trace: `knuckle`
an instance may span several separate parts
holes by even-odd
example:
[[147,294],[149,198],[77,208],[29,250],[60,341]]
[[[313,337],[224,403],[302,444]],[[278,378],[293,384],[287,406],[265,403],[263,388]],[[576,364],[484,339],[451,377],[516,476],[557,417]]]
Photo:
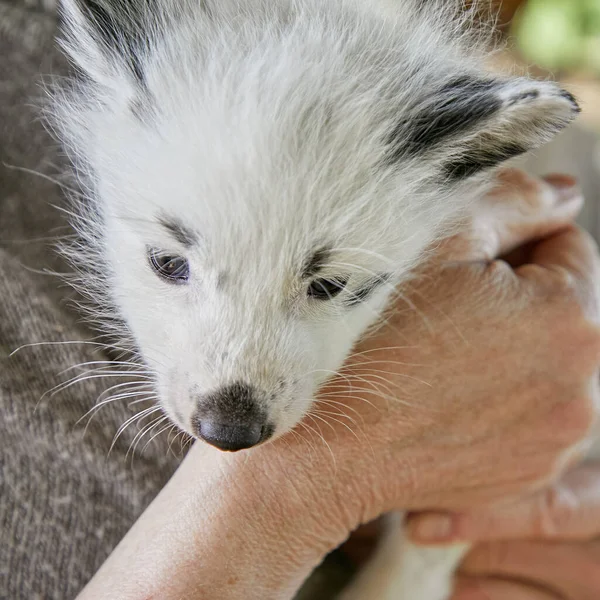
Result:
[[590,395],[582,395],[570,405],[570,415],[567,424],[569,429],[573,435],[575,442],[579,442],[587,438],[597,419],[595,403],[593,399]]
[[562,532],[567,531],[576,513],[578,504],[577,500],[573,493],[565,487],[559,484],[554,484],[539,494],[539,500],[535,505],[533,522],[535,535],[546,538],[559,536]]
[[543,304],[554,304],[559,303],[564,307],[565,304],[573,303],[577,305],[580,304],[576,277],[566,268],[559,266],[550,266],[533,263],[529,263],[518,267],[517,272],[520,277],[531,284],[530,290],[533,296],[538,298]]
[[580,306],[578,294],[577,280],[574,274],[564,267],[559,266],[555,266],[547,269],[549,279],[551,283],[553,293],[556,298],[570,304],[574,304],[574,309]]
[[518,268],[518,272],[524,278],[532,282],[534,286],[533,290],[542,301],[547,302],[558,302],[563,305],[572,303],[576,305],[575,308],[580,305],[580,296],[578,288],[578,281],[575,275],[566,268],[558,265],[549,266],[533,263],[529,263]]
[[585,323],[589,325],[596,324],[600,313],[600,300],[596,291],[597,284],[587,279],[583,279],[579,276],[562,267],[552,268],[549,277],[549,296],[553,304],[559,308],[568,322],[578,323]]
[[[534,302],[535,316],[540,328],[548,334],[547,340],[555,349],[560,359],[564,373],[591,376],[600,364],[600,327],[598,316],[600,310],[589,302],[585,295],[577,287],[575,277],[563,269],[553,274],[551,288],[545,286],[536,288],[537,301]],[[532,264],[529,273],[537,267]]]
[[513,269],[505,260],[497,259],[487,262],[485,269],[485,280],[494,286],[494,290],[499,294],[499,290],[503,290],[504,294],[509,294],[518,289],[518,280]]
[[556,435],[555,439],[559,448],[564,449],[571,449],[578,444],[587,438],[596,421],[596,409],[594,400],[590,395],[584,394],[580,394],[556,406],[552,412],[550,425],[552,432]]
[[583,441],[589,437],[597,422],[597,401],[591,396],[585,396],[579,404],[578,410],[573,422],[573,430],[578,440]]

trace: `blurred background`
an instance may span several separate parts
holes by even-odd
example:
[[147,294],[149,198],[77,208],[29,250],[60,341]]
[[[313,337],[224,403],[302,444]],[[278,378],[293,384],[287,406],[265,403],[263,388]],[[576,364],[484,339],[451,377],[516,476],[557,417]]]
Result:
[[600,128],[600,0],[493,0],[493,4],[498,12],[498,24],[505,50],[500,56],[500,66],[525,69],[533,75],[561,80],[569,87],[577,91],[584,108],[582,119],[586,125],[597,130]]
[[499,26],[504,33],[512,39],[514,56],[526,62],[535,63],[540,69],[567,77],[576,77],[586,80],[594,81],[600,73],[600,0],[503,0],[494,2],[499,9]]
[[502,49],[493,59],[494,67],[505,72],[526,72],[537,78],[548,78],[558,80],[577,97],[582,108],[582,113],[576,124],[557,137],[554,141],[523,161],[525,168],[539,174],[558,171],[575,175],[580,180],[587,202],[580,221],[600,240],[600,0],[493,0],[498,16],[499,35]]

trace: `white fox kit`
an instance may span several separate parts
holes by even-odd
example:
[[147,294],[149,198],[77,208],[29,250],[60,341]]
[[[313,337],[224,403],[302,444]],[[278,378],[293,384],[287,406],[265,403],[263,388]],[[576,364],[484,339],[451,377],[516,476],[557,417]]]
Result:
[[[482,68],[477,45],[454,1],[414,0],[63,0],[64,48],[81,73],[79,78],[55,97],[54,121],[86,184],[87,199],[77,200],[79,243],[67,249],[81,275],[80,288],[98,306],[95,315],[105,329],[131,341],[152,377],[163,409],[181,429],[225,451],[248,448],[290,431],[310,409],[318,387],[344,362],[354,343],[379,316],[390,293],[417,264],[426,247],[441,236],[490,182],[496,166],[547,141],[574,118],[579,109],[573,97],[553,83],[493,76]],[[362,599],[444,600],[449,592],[451,571],[462,549],[432,550],[403,546],[399,527],[349,595]]]

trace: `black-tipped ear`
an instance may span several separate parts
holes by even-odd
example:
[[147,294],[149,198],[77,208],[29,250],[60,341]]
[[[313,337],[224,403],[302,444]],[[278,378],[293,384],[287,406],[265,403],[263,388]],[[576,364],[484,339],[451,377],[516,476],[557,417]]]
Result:
[[580,110],[575,98],[554,83],[533,81],[519,78],[506,80],[464,75],[448,81],[410,110],[407,117],[391,134],[389,160],[427,156],[440,166],[444,177],[456,180],[464,179],[542,145],[572,121]]
[[124,76],[140,83],[144,82],[143,60],[148,51],[150,40],[152,9],[149,4],[149,0],[61,0],[61,14],[64,35],[62,45],[73,60],[85,73],[98,83],[114,82],[115,76]]

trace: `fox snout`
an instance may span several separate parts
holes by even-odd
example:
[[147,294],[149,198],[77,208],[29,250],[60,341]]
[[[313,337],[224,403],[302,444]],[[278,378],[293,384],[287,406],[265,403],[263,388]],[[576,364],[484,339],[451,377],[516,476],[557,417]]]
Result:
[[267,440],[272,436],[274,429],[273,425],[269,423],[267,411],[263,408],[261,399],[265,397],[254,386],[239,382],[221,388],[197,398],[197,407],[192,420],[193,429],[198,438],[223,451],[236,451],[249,448]]

